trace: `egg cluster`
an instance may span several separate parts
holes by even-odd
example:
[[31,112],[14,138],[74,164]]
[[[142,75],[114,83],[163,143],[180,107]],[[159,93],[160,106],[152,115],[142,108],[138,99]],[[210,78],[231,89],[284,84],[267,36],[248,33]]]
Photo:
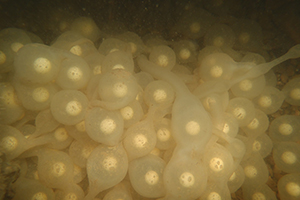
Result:
[[[158,36],[148,35],[142,39],[133,32],[111,35],[103,34],[91,18],[80,17],[71,24],[70,30],[65,32],[49,45],[43,44],[40,38],[33,34],[16,28],[0,30],[0,149],[6,163],[17,162],[20,166],[19,177],[12,186],[15,200],[80,200],[144,199],[221,200],[231,199],[231,194],[242,188],[244,199],[255,200],[276,199],[276,195],[266,183],[270,174],[263,159],[272,152],[276,166],[287,174],[278,181],[278,188],[281,199],[300,199],[300,137],[300,116],[285,115],[277,118],[269,124],[268,114],[276,112],[284,101],[295,106],[300,106],[300,78],[291,79],[280,92],[276,87],[276,77],[271,68],[287,60],[300,57],[300,45],[293,46],[286,54],[269,62],[265,61],[267,54],[263,47],[261,28],[254,21],[241,19],[230,23],[222,23],[205,10],[197,9],[186,14],[171,31],[182,34],[185,39],[177,41],[168,41]],[[200,50],[196,41],[201,38],[205,47]],[[98,47],[99,37],[103,38]]]

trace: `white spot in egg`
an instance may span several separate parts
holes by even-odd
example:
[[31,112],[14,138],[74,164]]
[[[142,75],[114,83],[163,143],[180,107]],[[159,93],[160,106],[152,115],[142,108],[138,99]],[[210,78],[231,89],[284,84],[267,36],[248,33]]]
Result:
[[272,98],[269,96],[262,96],[258,99],[258,103],[261,107],[266,108],[270,107],[272,104]]
[[283,123],[279,125],[278,130],[281,135],[287,136],[291,134],[292,134],[293,130],[293,128],[290,124],[286,123]]
[[300,100],[300,88],[294,88],[296,89],[292,89],[290,92],[289,96],[294,100]]
[[256,118],[255,118],[246,126],[250,129],[253,130],[258,128],[259,124],[260,124],[258,119]]
[[232,181],[236,179],[236,172],[233,172],[229,179],[229,181]]
[[256,140],[255,140],[252,145],[252,150],[255,152],[257,152],[261,150],[261,146],[262,146],[260,142]]
[[289,151],[285,151],[281,156],[281,159],[287,164],[291,165],[295,163],[296,163],[297,159],[297,157],[294,153]]
[[44,87],[37,87],[39,88],[35,88],[32,93],[32,98],[37,102],[41,103],[45,102],[49,99],[50,95],[48,90]]
[[129,44],[131,48],[131,53],[134,54],[136,53],[137,49],[137,45],[135,43],[131,42],[129,42]]
[[65,128],[61,127],[62,128],[57,128],[54,133],[54,136],[57,141],[62,142],[68,139],[68,137],[69,137],[67,132]]
[[186,124],[185,128],[186,132],[190,135],[197,135],[200,131],[200,127],[199,123],[198,123],[195,121],[190,121]]
[[103,73],[102,72],[102,66],[100,65],[96,65],[93,69],[93,74],[95,75]]
[[121,64],[117,64],[112,67],[113,70],[118,69],[125,69],[125,67]]
[[218,66],[219,65],[215,65],[210,69],[210,73],[212,77],[217,78],[221,77],[223,73],[223,71],[222,67]]
[[117,82],[119,83],[115,83],[113,87],[113,93],[116,97],[120,97],[120,98],[125,96],[127,94],[128,90],[128,89],[127,85],[121,82]]
[[16,149],[18,145],[18,141],[15,137],[11,136],[7,136],[3,138],[2,138],[0,146],[6,151],[8,152],[12,151]]
[[188,172],[185,172],[181,174],[179,178],[180,184],[184,187],[188,188],[194,185],[195,181],[195,179],[192,173]]
[[66,194],[63,200],[78,200],[78,198],[76,194],[71,192],[71,193]]
[[157,132],[157,139],[162,142],[165,142],[169,140],[171,136],[171,133],[169,129],[165,128],[160,128]]
[[0,65],[5,63],[6,61],[6,54],[2,51],[0,51]]
[[70,50],[70,52],[74,54],[74,55],[81,56],[82,54],[82,48],[78,45],[74,45]]
[[110,118],[105,118],[107,119],[102,120],[100,124],[100,130],[106,135],[110,134],[115,130],[117,126],[115,121],[114,120]]
[[246,176],[247,177],[251,179],[256,177],[258,173],[258,172],[255,166],[249,165],[244,168],[244,172]]
[[240,82],[239,83],[238,85],[241,90],[245,92],[246,92],[252,89],[253,87],[252,81],[251,81],[247,79],[245,80],[244,80]]
[[109,156],[105,158],[102,163],[104,169],[108,171],[113,170],[117,168],[118,162],[116,158],[111,156]]
[[266,196],[262,193],[261,192],[257,192],[252,195],[252,200],[266,200]]
[[80,121],[82,122],[77,123],[75,126],[76,129],[80,132],[85,132],[86,130],[85,125],[85,121]]
[[38,192],[36,193],[32,196],[31,200],[47,200],[48,198],[46,194],[42,192]]
[[44,74],[50,71],[52,66],[51,67],[51,62],[46,58],[41,57],[39,58],[38,58],[34,61],[33,66],[35,71],[40,74]]
[[246,116],[246,110],[244,108],[240,107],[236,107],[236,109],[235,107],[232,113],[235,117],[237,120],[243,120]]
[[153,185],[157,184],[159,180],[159,176],[157,172],[153,170],[149,170],[145,175],[144,177],[145,181],[148,185]]
[[82,106],[81,103],[75,100],[68,102],[65,109],[67,114],[68,114],[72,116],[76,116],[80,114],[82,110]]
[[131,108],[133,107],[127,106],[125,107],[121,109],[120,108],[120,112],[124,120],[129,120],[133,118],[134,114],[134,110]]
[[219,172],[223,170],[224,168],[224,163],[222,159],[215,157],[211,159],[209,165],[211,170],[215,172]]
[[52,174],[56,177],[60,177],[64,175],[66,171],[66,165],[64,163],[60,162],[57,162],[53,164],[52,167]]
[[83,74],[82,70],[78,67],[76,66],[72,66],[74,67],[70,67],[67,72],[67,76],[70,80],[74,81],[78,81],[82,79]]
[[208,195],[207,200],[222,200],[221,196],[216,192],[212,192]]
[[134,142],[135,147],[138,148],[144,148],[145,146],[148,142],[148,140],[146,136],[142,134],[139,134],[135,136],[133,140]]
[[190,50],[185,48],[184,48],[179,51],[179,55],[181,59],[186,60],[190,58],[191,54]]
[[157,61],[156,64],[162,67],[166,67],[168,65],[169,61],[168,57],[165,55],[162,54],[157,57]]
[[201,27],[199,23],[197,22],[193,22],[190,26],[190,31],[193,33],[198,33],[200,31]]
[[222,47],[224,44],[224,38],[220,36],[216,37],[213,41],[213,45],[217,47]]
[[16,53],[24,46],[22,43],[14,42],[16,43],[12,43],[11,45],[11,49]]
[[165,90],[161,89],[158,89],[154,91],[153,96],[154,100],[158,103],[160,103],[164,101],[167,97],[167,94]]
[[286,184],[286,187],[285,187],[288,194],[294,197],[299,197],[300,195],[300,188],[299,184],[298,184],[294,182],[290,182]]

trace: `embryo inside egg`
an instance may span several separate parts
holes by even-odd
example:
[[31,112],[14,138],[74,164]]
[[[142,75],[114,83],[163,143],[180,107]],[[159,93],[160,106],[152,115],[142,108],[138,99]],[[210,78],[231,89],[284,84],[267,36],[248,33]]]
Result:
[[[116,14],[110,13],[107,20],[86,13],[75,16],[66,17],[60,9],[52,14],[44,28],[53,32],[47,40],[38,32],[33,33],[17,28],[0,28],[0,151],[2,172],[5,182],[6,192],[0,193],[0,199],[33,200],[97,200],[101,199],[136,200],[157,199],[161,200],[178,199],[184,200],[271,199],[300,199],[300,188],[300,122],[299,118],[300,92],[299,64],[300,44],[293,46],[288,41],[279,51],[274,41],[280,40],[270,33],[269,26],[264,27],[253,15],[247,16],[230,9],[232,5],[226,1],[215,1],[203,0],[196,3],[179,3],[175,5],[177,14],[161,20],[173,19],[161,27],[158,20],[151,30],[148,7],[140,10],[148,14],[127,21],[143,21],[144,25],[124,24],[114,19]],[[163,7],[159,2],[155,9]],[[165,31],[154,31],[157,27]],[[110,2],[110,6],[115,6],[115,2]],[[133,13],[128,6],[128,13]]]

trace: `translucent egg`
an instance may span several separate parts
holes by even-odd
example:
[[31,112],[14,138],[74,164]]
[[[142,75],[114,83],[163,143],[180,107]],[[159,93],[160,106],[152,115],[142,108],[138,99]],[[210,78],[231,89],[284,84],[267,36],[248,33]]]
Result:
[[153,125],[152,118],[149,117],[139,122],[128,128],[124,134],[125,136],[123,143],[125,149],[128,155],[129,159],[130,160],[147,155],[148,154],[154,149],[157,140],[155,131]]
[[14,64],[15,74],[18,79],[23,82],[36,83],[44,84],[54,80],[56,77],[60,69],[60,63],[63,58],[63,54],[59,54],[58,50],[45,45],[39,44],[27,44],[19,50],[14,59]]
[[181,40],[174,44],[174,51],[176,55],[177,61],[181,63],[190,63],[196,61],[196,50],[198,49],[198,45],[197,44],[190,40]]
[[126,185],[122,182],[119,184],[118,184],[104,196],[103,200],[133,200],[132,196],[129,190]]
[[269,175],[269,173],[266,165],[263,159],[259,153],[253,153],[248,159],[241,162],[242,168],[243,166],[245,176],[245,180],[243,184],[243,187],[254,187],[260,185],[261,185],[267,182]]
[[59,87],[56,85],[52,83],[44,84],[43,85],[37,84],[27,85],[29,84],[24,84],[18,81],[16,81],[15,83],[14,81],[14,86],[19,99],[24,107],[25,108],[29,110],[38,111],[49,108],[50,104],[51,101],[54,95],[59,91]]
[[127,128],[128,128],[139,121],[140,121],[144,114],[143,110],[140,104],[137,100],[134,100],[126,106],[120,109],[119,111],[123,119],[124,123],[124,127]]
[[182,17],[177,23],[177,25],[173,28],[172,32],[177,32],[182,34],[186,37],[192,39],[198,39],[202,37],[206,32],[210,26],[212,24],[216,21],[215,20],[211,14],[205,10],[200,8],[194,8],[187,12]]
[[244,181],[245,177],[244,171],[242,167],[239,165],[235,171],[231,174],[227,183],[228,188],[229,188],[230,193],[233,193],[237,191],[242,185]]
[[75,164],[74,165],[74,175],[73,177],[74,183],[78,184],[79,183],[86,177],[87,173],[86,174],[86,169],[84,168],[82,168],[78,166]]
[[171,121],[171,120],[166,118],[162,118],[159,122],[157,122],[154,124],[156,132],[157,141],[156,146],[157,148],[162,150],[166,150],[170,148],[175,144],[174,140],[172,136]]
[[292,105],[296,106],[300,106],[300,78],[295,78],[291,80],[283,87],[282,91],[285,95],[286,97],[285,101]]
[[271,114],[277,111],[281,106],[285,98],[285,96],[282,91],[281,91],[274,87],[268,86],[266,86],[260,95],[254,98],[253,100],[257,108],[258,108],[267,114]]
[[17,121],[23,117],[25,113],[23,108],[20,103],[15,91],[14,87],[10,83],[6,82],[2,82],[1,84],[0,82],[0,111],[1,109],[0,116],[1,124],[11,124]]
[[36,146],[42,145],[47,143],[48,138],[34,139],[28,139],[17,129],[11,126],[5,125],[0,125],[0,129],[1,133],[0,137],[1,141],[0,145],[1,151],[5,154],[6,160],[11,160],[17,157],[24,152]]
[[262,134],[268,129],[269,123],[269,119],[267,115],[262,111],[258,109],[255,109],[255,115],[254,117],[249,124],[243,127],[241,127],[244,132],[245,132],[247,136],[252,137],[252,138]]
[[235,137],[237,135],[238,131],[239,128],[237,119],[231,114],[226,112],[224,115],[224,120],[220,128],[224,133],[232,137]]
[[280,178],[280,179],[278,182],[278,189],[280,198],[283,199],[295,200],[299,199],[300,195],[300,174],[298,173],[289,173],[291,174],[287,174]]
[[101,74],[102,72],[102,63],[105,57],[105,56],[97,52],[96,52],[92,54],[91,54],[84,58],[87,63],[89,66],[91,70],[93,75]]
[[52,188],[50,188],[37,181],[38,180],[26,179],[22,178],[24,179],[18,180],[18,182],[16,184],[15,194],[13,199],[16,200],[54,200],[55,198],[54,192],[53,192]]
[[273,120],[270,125],[269,132],[271,138],[275,141],[298,141],[300,140],[300,136],[298,131],[300,128],[299,116],[285,115],[283,115]]
[[65,190],[72,186],[74,184],[73,179],[73,175],[74,165],[69,155],[65,152],[48,149],[41,149],[36,152],[36,153],[38,157],[38,163],[37,167],[40,181],[47,186],[53,188],[57,188]]
[[205,35],[204,40],[204,45],[206,46],[210,46],[210,45],[222,48],[223,47],[230,47],[230,48],[234,45],[236,38],[234,33],[232,29],[228,26],[224,24],[216,24],[211,27],[208,30]]
[[207,46],[205,47],[199,51],[197,58],[198,62],[198,65],[201,64],[201,63],[205,57],[211,54],[218,53],[223,53],[223,52],[219,47],[213,46]]
[[233,171],[232,169],[233,167],[233,160],[232,156],[228,150],[224,147],[223,146],[216,143],[206,149],[204,156],[204,161],[208,167],[208,179],[214,181],[219,181],[231,175]]
[[55,130],[59,125],[59,123],[54,119],[52,114],[50,110],[51,109],[45,109],[47,110],[40,111],[36,117],[35,120],[35,132],[31,135],[29,136],[33,138],[39,136],[43,134],[48,133]]
[[276,144],[274,144],[273,151],[273,156],[275,163],[277,167],[285,172],[290,173],[299,173],[300,171],[300,163],[299,159],[300,151],[300,145],[296,143],[292,142],[280,142]]
[[134,70],[134,63],[131,54],[128,53],[120,50],[118,51],[113,51],[106,55],[102,63],[102,73],[108,72],[115,69],[121,69],[126,70],[130,72],[133,72]]
[[237,120],[239,124],[239,126],[245,126],[249,124],[253,119],[255,115],[255,109],[253,103],[249,100],[245,98],[241,97],[235,97],[237,98],[232,98],[229,102],[229,104],[227,108],[227,112],[232,114]]
[[88,100],[85,95],[81,92],[76,90],[61,90],[61,91],[57,93],[54,95],[50,105],[51,112],[54,118],[55,119],[59,122],[66,125],[75,125],[75,124],[80,122],[84,119],[88,105]]
[[109,147],[102,145],[100,145],[94,149],[88,159],[87,164],[87,171],[89,182],[89,189],[87,194],[84,199],[87,200],[93,199],[98,193],[115,185],[122,181],[126,174],[128,169],[128,160],[127,155],[121,143],[118,145],[113,147]]
[[80,89],[84,88],[87,84],[89,80],[91,75],[91,71],[88,65],[82,58],[74,56],[71,56],[71,57],[62,61],[61,65],[61,69],[57,76],[56,83],[63,89]]
[[229,200],[231,199],[230,192],[226,184],[222,184],[222,182],[209,182],[203,194],[199,199],[200,200]]
[[82,189],[79,185],[73,184],[75,185],[71,185],[73,186],[65,190],[56,190],[55,193],[55,200],[79,200],[83,199],[84,195],[84,191]]
[[211,80],[216,80],[221,79],[228,80],[232,78],[234,70],[236,70],[236,65],[233,59],[226,54],[222,53],[215,53],[207,56],[202,60],[201,65],[199,71],[201,78],[206,81]]
[[135,57],[142,53],[144,50],[144,45],[142,39],[136,33],[127,31],[117,36],[120,40],[127,42],[130,46],[131,47],[131,51],[132,57]]
[[123,133],[124,123],[123,119],[121,115],[118,111],[109,111],[99,108],[92,108],[88,113],[85,119],[85,125],[87,134],[95,141],[106,145],[113,146],[117,145],[120,141]]
[[72,159],[74,163],[80,167],[85,168],[86,166],[87,160],[93,150],[96,146],[95,144],[81,141],[75,140],[71,143],[71,144],[69,148],[69,154]]
[[170,199],[181,199],[192,200],[198,198],[204,191],[206,187],[207,181],[207,175],[206,170],[202,162],[196,159],[191,158],[190,156],[173,154],[171,159],[166,166],[164,172],[163,176],[164,184],[166,191],[166,197]]
[[134,160],[129,163],[129,167],[128,171],[131,183],[134,189],[141,195],[145,197],[152,198],[156,198],[164,196],[165,192],[163,182],[163,172],[166,164],[164,160],[163,160],[159,157],[152,155],[148,155],[143,157]]
[[138,83],[142,88],[143,90],[150,82],[154,81],[154,79],[149,73],[141,71],[142,72],[135,73],[134,75]]
[[235,44],[236,48],[253,52],[258,52],[263,45],[262,29],[259,24],[255,21],[247,19],[241,19],[232,25],[232,29],[233,29],[237,37],[237,43]]
[[78,17],[72,22],[71,26],[71,30],[78,32],[78,33],[94,42],[100,38],[101,31],[100,30],[96,24],[93,19],[86,17]]
[[156,80],[148,84],[144,90],[144,99],[145,101],[148,106],[157,105],[169,105],[174,101],[175,97],[175,92],[171,85],[168,82],[160,80]]
[[265,85],[266,85],[264,76],[259,76],[259,77],[252,79],[246,79],[236,84],[231,87],[231,90],[235,96],[244,97],[250,99],[251,99],[259,95],[263,90]]
[[121,69],[117,69],[104,74],[99,77],[98,88],[98,93],[101,101],[97,100],[92,103],[96,106],[100,106],[107,109],[111,110],[115,110],[124,107],[134,100],[139,91],[139,87],[133,75],[129,72],[125,70]]
[[63,49],[72,53],[73,54],[84,58],[85,57],[98,51],[97,50],[95,47],[93,42],[79,34],[79,33],[72,31],[66,31],[58,37],[54,43],[50,46],[57,48]]
[[243,196],[245,200],[277,200],[277,198],[275,194],[270,187],[266,184],[262,184],[262,185],[254,187],[247,187],[249,188],[243,187]]
[[160,46],[153,47],[150,53],[149,58],[150,61],[163,68],[171,70],[174,66],[176,62],[176,56],[173,50],[169,47],[164,45],[160,45]]
[[122,51],[130,53],[131,51],[131,49],[130,44],[119,39],[113,38],[109,38],[104,40],[103,41],[100,45],[98,51],[102,54],[106,56],[107,55],[115,51]]
[[14,28],[5,28],[7,29],[2,29],[0,32],[0,73],[4,73],[13,70],[13,63],[15,54],[25,45],[32,42],[30,38],[26,32],[20,29]]

